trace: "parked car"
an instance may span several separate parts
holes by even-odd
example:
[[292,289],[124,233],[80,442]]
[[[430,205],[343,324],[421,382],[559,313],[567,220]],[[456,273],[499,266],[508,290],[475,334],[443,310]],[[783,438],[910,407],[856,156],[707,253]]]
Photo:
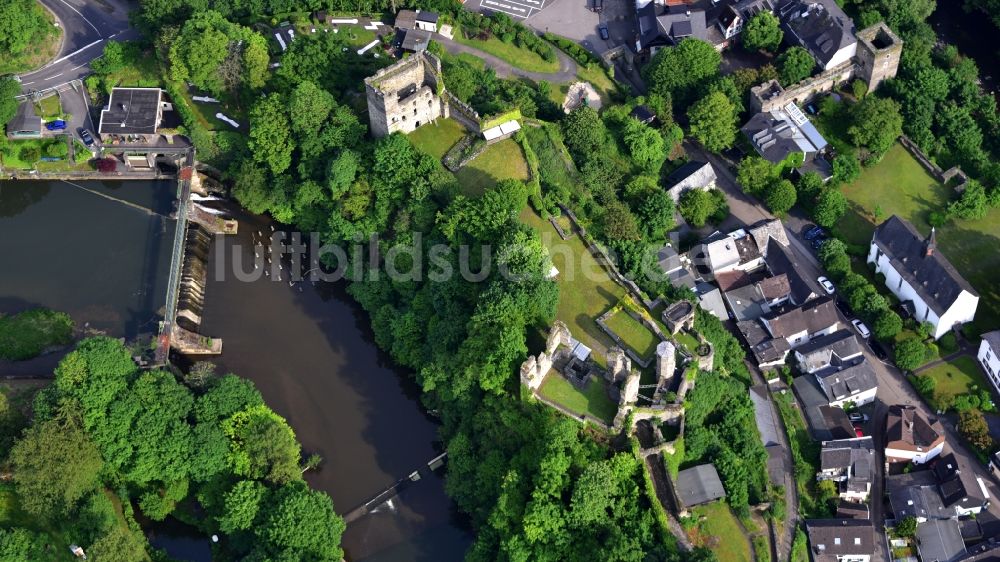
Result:
[[89,147],[93,146],[95,141],[90,132],[86,129],[82,129],[80,133],[80,137],[84,144]]
[[888,360],[888,354],[882,344],[877,341],[873,340],[869,340],[869,344],[871,348],[873,353],[879,360],[884,361]]
[[852,314],[849,304],[846,301],[839,299],[836,300],[836,305],[840,310],[843,313],[848,316]]
[[603,0],[594,0],[594,4],[593,11],[596,13],[601,13],[603,10]]
[[867,339],[871,334],[868,328],[863,322],[858,319],[852,319],[851,323],[861,336],[863,338]]
[[603,24],[598,27],[600,38],[606,41],[609,39],[609,34],[608,29],[606,25]]
[[822,237],[817,237],[812,240],[811,245],[815,250],[819,250],[826,242],[828,238]]
[[828,295],[832,294],[836,291],[835,287],[829,279],[824,276],[817,277],[817,281]]
[[817,238],[821,237],[825,237],[826,233],[822,227],[815,225],[810,226],[803,233],[804,238],[808,241],[811,241]]
[[869,417],[863,413],[857,412],[853,412],[848,415],[849,420],[853,423],[861,423],[869,421]]
[[856,434],[856,437],[861,438],[859,437],[864,437],[864,433],[862,427],[856,424],[853,426]]
[[51,131],[64,130],[66,127],[66,122],[63,120],[56,120],[45,123],[45,125],[47,130]]

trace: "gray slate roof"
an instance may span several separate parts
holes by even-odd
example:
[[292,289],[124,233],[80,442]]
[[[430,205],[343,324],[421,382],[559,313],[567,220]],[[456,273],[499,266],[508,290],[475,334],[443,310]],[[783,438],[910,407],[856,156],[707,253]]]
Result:
[[886,476],[885,485],[886,493],[889,497],[891,509],[896,519],[902,519],[909,516],[928,518],[945,518],[955,515],[953,511],[945,509],[940,495],[937,489],[937,479],[930,470],[922,470],[904,474],[890,474]]
[[714,184],[717,179],[717,176],[713,166],[708,162],[691,161],[679,168],[669,175],[666,181],[669,186],[667,190],[676,203],[684,192],[693,189],[704,189]]
[[991,349],[992,349],[995,356],[1000,350],[1000,330],[996,330],[982,334],[982,339],[986,341]]
[[936,247],[927,255],[927,238],[921,235],[911,223],[893,215],[876,228],[872,241],[891,261],[892,266],[914,289],[925,303],[939,316],[948,310],[962,292],[966,291],[975,296],[979,296],[973,287],[962,277],[950,262]]
[[678,472],[675,484],[675,490],[682,505],[686,508],[706,503],[725,497],[725,492],[717,471],[713,464],[704,464],[687,469]]
[[814,562],[824,562],[836,560],[838,556],[855,555],[873,555],[875,551],[874,540],[874,530],[870,520],[856,519],[815,519],[806,521],[806,525],[809,542]]
[[775,238],[771,238],[767,245],[765,261],[769,270],[774,277],[785,273],[788,279],[791,291],[791,301],[795,304],[803,304],[815,295],[814,291],[801,274],[804,270],[787,248],[787,244],[783,245]]
[[843,362],[837,360],[829,366],[814,373],[817,379],[821,381],[824,393],[830,402],[841,400],[877,388],[877,374],[863,355]]
[[956,520],[948,520],[934,519],[922,523],[917,526],[916,534],[918,551],[921,560],[929,561],[948,562],[954,561],[967,552],[962,538],[959,525]]
[[423,51],[427,49],[431,38],[431,33],[428,31],[416,29],[405,30],[405,34],[401,45],[404,50],[415,52]]
[[781,5],[778,9],[783,28],[822,65],[826,66],[838,51],[856,41],[853,22],[833,0],[791,0]]
[[771,238],[784,247],[789,247],[789,241],[783,224],[777,219],[763,220],[756,222],[748,228],[748,234],[753,238],[761,252],[766,257],[768,253]]
[[862,348],[855,335],[847,329],[842,329],[830,334],[819,337],[797,348],[796,355],[800,358],[799,365],[804,372],[811,373],[819,370],[832,364],[835,359],[842,360],[858,356],[863,352]]
[[765,317],[769,330],[773,336],[786,338],[801,332],[815,333],[839,323],[839,317],[833,300],[828,297],[821,297],[796,307],[782,307]]
[[42,127],[41,118],[35,112],[33,103],[29,101],[23,101],[19,104],[15,115],[6,125],[8,134],[20,133],[23,134],[37,134],[41,132]]

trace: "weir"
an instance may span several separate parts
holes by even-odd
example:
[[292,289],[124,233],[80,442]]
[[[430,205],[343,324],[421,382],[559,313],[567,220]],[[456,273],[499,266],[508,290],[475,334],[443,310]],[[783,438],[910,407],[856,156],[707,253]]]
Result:
[[195,167],[195,153],[193,147],[186,154],[178,175],[176,226],[167,288],[165,312],[160,328],[155,355],[155,365],[166,365],[171,347],[184,355],[216,355],[222,352],[222,340],[201,335],[199,331],[207,281],[207,263],[212,234],[234,234],[238,228],[235,221],[223,219],[207,211],[192,200],[192,194],[203,191]]
[[402,491],[422,479],[422,470],[424,474],[435,471],[443,466],[447,457],[447,452],[444,452],[429,461],[424,465],[411,472],[408,476],[401,478],[394,483],[351,511],[344,515],[345,524],[349,524],[371,513],[374,509],[398,495]]

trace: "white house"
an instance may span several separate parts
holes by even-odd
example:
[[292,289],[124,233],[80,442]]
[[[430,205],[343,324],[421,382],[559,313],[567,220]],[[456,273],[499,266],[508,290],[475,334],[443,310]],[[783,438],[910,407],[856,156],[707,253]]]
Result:
[[830,334],[813,339],[808,343],[797,348],[795,354],[800,371],[814,375],[830,406],[842,408],[849,403],[859,406],[873,402],[877,392],[877,375],[862,353],[862,348],[852,332],[842,329]]
[[875,553],[875,532],[871,521],[867,519],[813,519],[804,521],[809,542],[811,559],[815,562],[869,562]]
[[929,322],[935,327],[934,338],[938,339],[953,328],[974,320],[980,296],[936,248],[934,228],[926,238],[922,237],[912,224],[894,215],[877,227],[873,236],[867,261],[875,265],[876,273],[884,274],[886,286],[907,307],[918,322]]
[[997,355],[1000,350],[1000,329],[983,334],[977,357],[981,366],[996,390],[1000,393],[1000,356]]
[[839,497],[845,501],[864,502],[868,500],[875,475],[876,462],[873,438],[867,437],[827,441],[822,442],[820,457],[820,471],[816,474],[817,481],[829,480],[837,483]]
[[835,332],[840,326],[839,319],[833,299],[822,297],[809,302],[802,306],[783,309],[771,314],[764,316],[760,319],[772,337],[784,339],[792,349],[805,344],[814,339]]
[[891,405],[888,411],[885,434],[885,458],[887,463],[906,462],[911,462],[915,464],[923,464],[940,455],[944,447],[945,438],[942,426],[936,421],[930,422],[911,405]]
[[691,161],[674,171],[666,180],[669,186],[666,190],[675,203],[679,202],[681,196],[685,191],[696,189],[705,191],[716,187],[717,176],[713,166],[707,162]]
[[792,0],[779,7],[778,14],[787,39],[795,42],[811,53],[821,70],[829,70],[849,61],[855,56],[857,49],[857,40],[853,30],[855,25],[834,0]]

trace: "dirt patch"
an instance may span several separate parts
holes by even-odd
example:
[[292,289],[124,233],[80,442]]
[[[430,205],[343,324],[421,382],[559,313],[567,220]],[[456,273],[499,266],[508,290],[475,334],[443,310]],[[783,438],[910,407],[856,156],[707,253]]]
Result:
[[600,96],[592,85],[587,82],[576,82],[569,87],[568,91],[563,103],[563,108],[566,113],[570,113],[574,109],[582,105],[586,105],[598,111],[602,106],[602,102]]

